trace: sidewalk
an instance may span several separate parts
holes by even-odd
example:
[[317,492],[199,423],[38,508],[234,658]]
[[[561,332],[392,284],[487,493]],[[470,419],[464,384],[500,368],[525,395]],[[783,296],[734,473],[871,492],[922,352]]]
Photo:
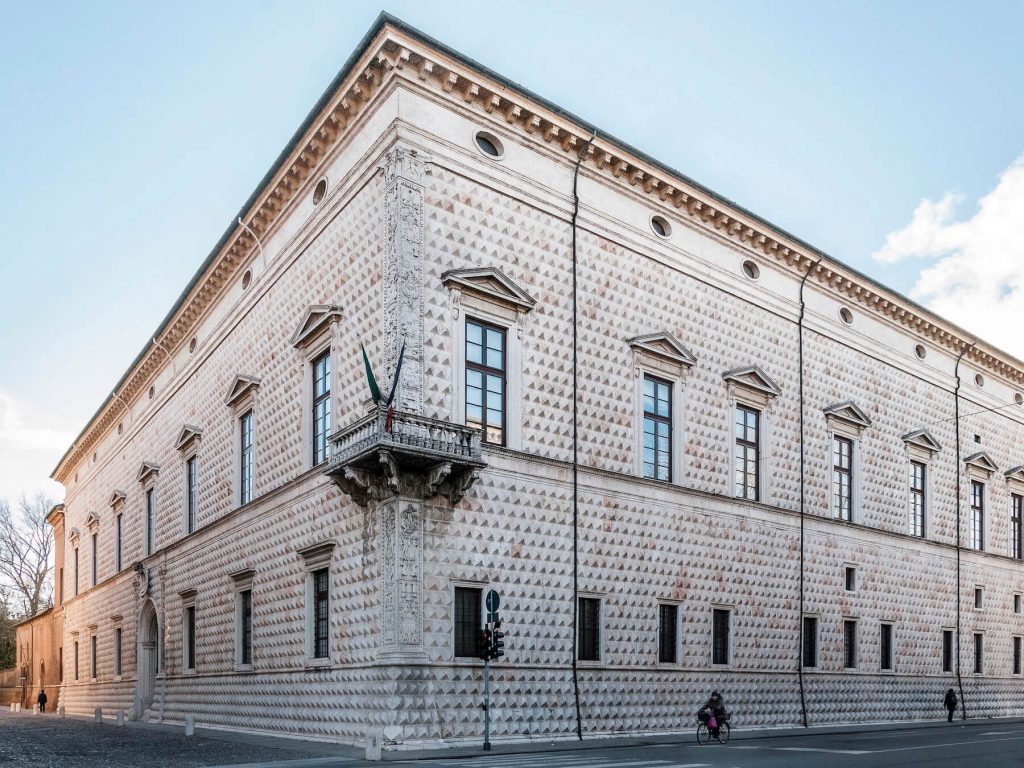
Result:
[[[434,760],[481,756],[568,752],[595,749],[625,748],[655,745],[687,744],[695,742],[696,723],[692,731],[666,735],[618,736],[585,736],[581,742],[574,738],[548,741],[493,743],[491,751],[483,752],[482,744],[471,746],[462,745],[416,750],[385,751],[383,761]],[[957,719],[950,725],[943,715],[935,720],[922,721],[874,722],[812,726],[808,727],[756,728],[746,729],[739,727],[731,731],[730,741],[761,740],[811,735],[852,734],[886,731],[909,731],[963,727],[991,727],[995,725],[1024,724],[1024,718],[983,718],[964,720]]]

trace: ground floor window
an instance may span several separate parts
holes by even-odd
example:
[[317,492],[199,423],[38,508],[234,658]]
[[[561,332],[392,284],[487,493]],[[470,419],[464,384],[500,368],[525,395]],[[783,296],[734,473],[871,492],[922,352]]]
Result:
[[455,657],[476,657],[480,655],[482,589],[477,587],[456,587],[454,591],[454,634],[453,641]]
[[975,674],[983,674],[984,659],[983,640],[983,633],[974,633],[974,666],[973,670]]
[[676,663],[678,654],[677,647],[678,605],[660,604],[659,609],[659,663]]
[[804,667],[813,668],[818,667],[818,640],[817,636],[818,628],[818,621],[816,617],[804,617],[803,621],[802,650],[802,662]]
[[943,630],[942,637],[942,672],[952,672],[953,660],[953,643],[954,635],[953,630]]
[[893,625],[884,623],[880,625],[880,669],[884,671],[889,671],[893,670]]
[[578,605],[578,660],[585,661],[600,661],[600,600],[596,598],[580,598]]
[[1013,675],[1021,675],[1022,659],[1022,637],[1018,636],[1013,636]]
[[119,626],[114,629],[114,643],[113,647],[114,663],[114,676],[122,676],[122,630]]
[[856,620],[844,620],[844,668],[849,669],[856,669],[857,665],[857,624]]
[[714,609],[712,620],[712,664],[726,665],[730,663],[730,645],[731,611],[727,609]]

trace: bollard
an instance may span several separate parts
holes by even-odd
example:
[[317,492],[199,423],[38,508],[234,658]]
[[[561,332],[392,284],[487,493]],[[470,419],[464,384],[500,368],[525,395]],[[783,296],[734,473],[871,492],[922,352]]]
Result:
[[22,710],[22,705],[20,702],[15,704],[15,712],[19,714]]
[[12,701],[10,704],[10,710],[12,713],[16,711],[15,708],[15,702]]
[[34,707],[33,707],[32,711],[34,716],[38,716],[40,713],[38,706]]
[[65,717],[65,709],[63,706],[59,706],[57,710],[57,715],[58,719],[64,719]]
[[116,714],[116,726],[123,726],[125,721],[125,715],[123,710],[118,710]]
[[102,723],[103,719],[102,708],[96,706],[94,713],[94,721],[97,723]]
[[186,737],[190,737],[194,736],[195,732],[195,723],[194,716],[190,715],[185,716],[184,728],[184,732]]
[[365,759],[374,762],[382,760],[382,745],[383,737],[381,729],[377,728],[371,728],[367,730],[366,736]]

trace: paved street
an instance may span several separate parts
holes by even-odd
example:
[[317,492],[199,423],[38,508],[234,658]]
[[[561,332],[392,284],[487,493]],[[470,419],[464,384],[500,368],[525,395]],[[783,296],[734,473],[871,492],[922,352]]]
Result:
[[[966,723],[932,723],[896,729],[870,730],[861,727],[840,732],[759,733],[738,731],[728,745],[698,745],[693,738],[659,739],[659,743],[586,742],[582,745],[567,743],[555,747],[529,746],[532,751],[512,752],[521,746],[497,745],[495,753],[457,757],[437,752],[406,756],[390,754],[387,764],[409,768],[792,768],[866,768],[954,766],[1018,767],[1024,764],[1024,721],[974,721]],[[187,740],[178,729],[167,726],[97,724],[83,719],[13,715],[0,710],[0,765],[21,768],[135,768],[198,768],[202,766],[233,766],[240,768],[364,768],[382,763],[365,763],[353,747],[206,731]]]
[[589,749],[555,753],[483,756],[459,760],[438,760],[411,762],[405,764],[436,768],[819,768],[867,768],[929,766],[983,766],[987,768],[1024,765],[1024,722],[997,721],[922,727],[861,733],[806,734],[787,736],[760,736],[740,735],[727,745],[712,744],[703,746],[684,741],[674,744]]

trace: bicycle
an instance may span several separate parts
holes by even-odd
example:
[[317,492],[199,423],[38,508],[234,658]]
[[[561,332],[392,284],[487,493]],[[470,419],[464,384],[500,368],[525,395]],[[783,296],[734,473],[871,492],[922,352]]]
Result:
[[697,738],[698,743],[702,745],[708,744],[714,737],[720,744],[725,744],[729,741],[730,733],[730,727],[727,719],[718,724],[718,732],[717,736],[712,734],[705,720],[698,719]]

